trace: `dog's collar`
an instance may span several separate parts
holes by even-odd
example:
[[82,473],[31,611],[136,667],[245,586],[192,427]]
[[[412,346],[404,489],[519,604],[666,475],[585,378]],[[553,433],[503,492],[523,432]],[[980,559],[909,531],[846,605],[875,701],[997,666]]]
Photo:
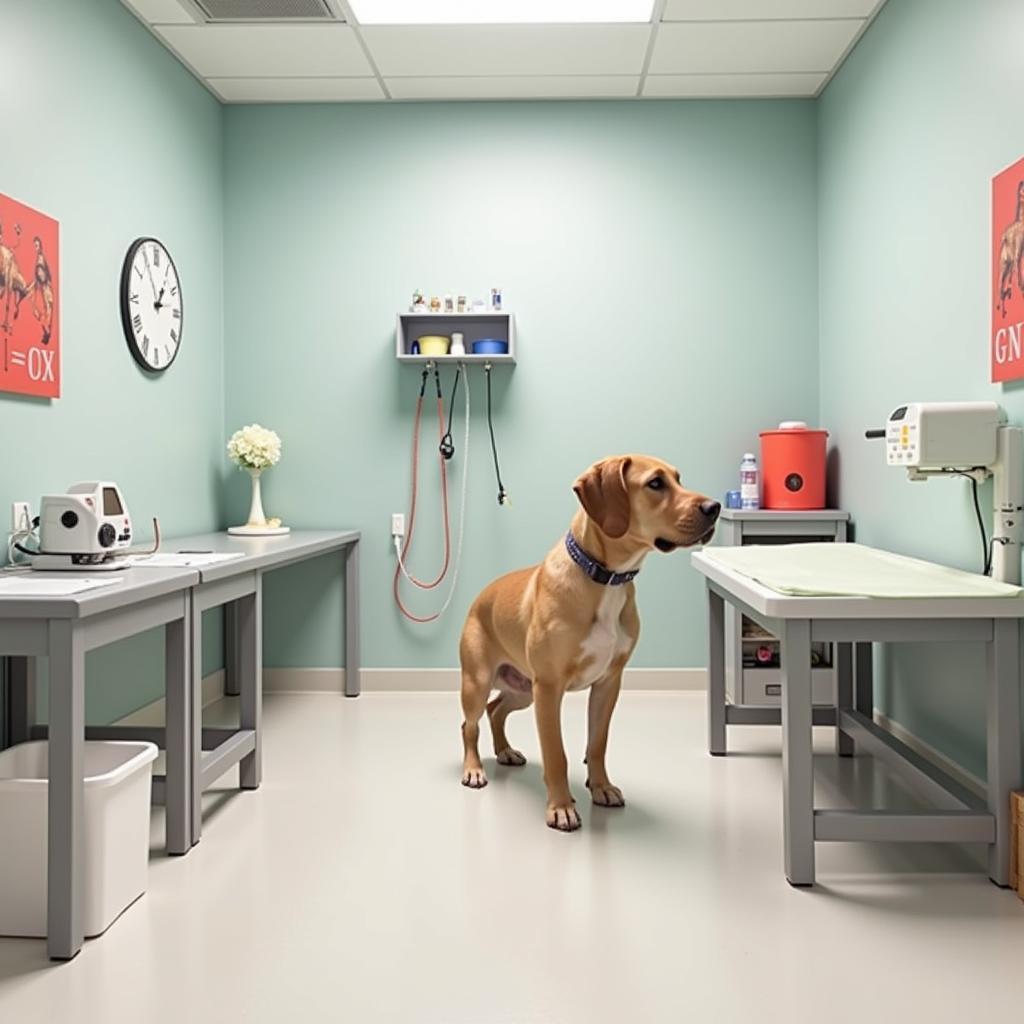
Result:
[[638,574],[640,570],[632,570],[624,572],[614,572],[592,557],[581,548],[575,539],[570,528],[565,537],[565,547],[570,557],[592,581],[601,585],[618,586],[632,581]]

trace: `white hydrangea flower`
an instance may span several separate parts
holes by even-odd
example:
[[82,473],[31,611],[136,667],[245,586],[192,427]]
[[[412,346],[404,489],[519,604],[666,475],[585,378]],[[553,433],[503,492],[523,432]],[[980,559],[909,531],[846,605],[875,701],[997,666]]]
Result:
[[230,457],[239,467],[248,470],[263,470],[276,464],[280,460],[282,446],[280,438],[276,432],[254,423],[237,430],[230,439],[227,445],[227,450]]

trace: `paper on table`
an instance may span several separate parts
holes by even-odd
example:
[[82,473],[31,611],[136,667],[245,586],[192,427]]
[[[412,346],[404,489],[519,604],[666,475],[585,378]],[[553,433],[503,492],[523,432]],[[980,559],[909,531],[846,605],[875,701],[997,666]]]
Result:
[[243,557],[244,552],[206,552],[200,553],[178,552],[169,552],[150,555],[132,556],[126,560],[130,566],[167,568],[207,566]]
[[29,575],[12,575],[0,579],[0,596],[68,596],[96,589],[123,581],[123,577],[117,576],[111,577],[105,575],[101,578],[40,578]]
[[792,596],[834,596],[892,598],[985,598],[994,597],[1019,598],[1022,588],[980,575],[852,543],[809,543],[711,548],[702,552],[706,557],[755,580],[775,591]]

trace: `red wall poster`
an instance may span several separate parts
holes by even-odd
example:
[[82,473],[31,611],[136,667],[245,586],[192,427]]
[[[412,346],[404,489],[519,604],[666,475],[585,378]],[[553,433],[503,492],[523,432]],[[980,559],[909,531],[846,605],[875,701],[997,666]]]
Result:
[[55,398],[60,396],[59,261],[59,226],[57,221],[0,193],[0,343],[3,349],[0,367],[0,390],[41,397]]
[[1024,377],[1024,240],[1024,158],[995,176],[992,185],[993,308],[990,345],[992,382],[1000,382]]

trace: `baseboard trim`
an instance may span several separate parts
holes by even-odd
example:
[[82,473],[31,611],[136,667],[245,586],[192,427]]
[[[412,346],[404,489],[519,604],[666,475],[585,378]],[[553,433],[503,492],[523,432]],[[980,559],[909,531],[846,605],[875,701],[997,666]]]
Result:
[[877,724],[918,754],[946,773],[962,785],[983,798],[986,794],[986,786],[983,780],[937,749],[876,708],[874,712],[874,718]]
[[[116,721],[115,725],[161,727],[165,724],[165,699],[161,698]],[[202,700],[205,707],[223,698],[225,691],[225,679],[224,670],[220,669],[204,677],[202,684]]]
[[[362,690],[367,693],[386,692],[457,692],[460,686],[460,672],[455,668],[363,668],[361,672]],[[264,693],[342,693],[344,689],[344,670],[340,668],[263,668]],[[623,689],[633,691],[686,692],[706,690],[706,671],[701,668],[636,668],[624,670]]]

